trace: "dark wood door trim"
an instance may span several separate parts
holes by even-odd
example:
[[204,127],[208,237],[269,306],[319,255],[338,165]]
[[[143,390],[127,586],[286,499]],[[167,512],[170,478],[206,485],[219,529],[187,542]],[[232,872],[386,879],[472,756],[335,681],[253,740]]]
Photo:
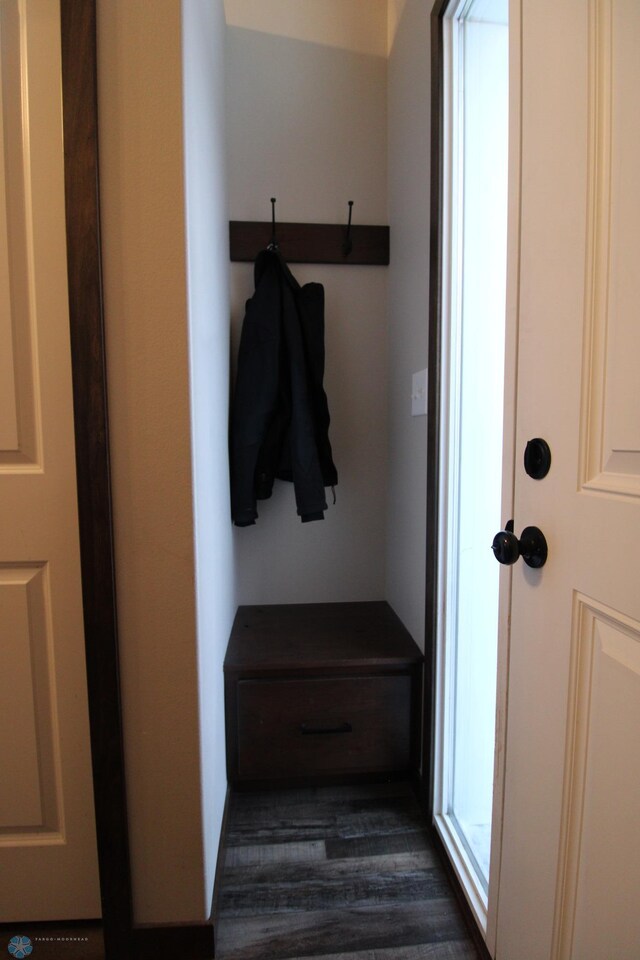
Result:
[[450,0],[436,0],[431,12],[431,116],[430,227],[428,373],[427,489],[426,610],[423,755],[422,766],[423,802],[433,820],[433,786],[434,726],[436,643],[438,615],[438,561],[439,483],[440,458],[441,316],[442,287],[441,276],[442,252],[442,192],[443,96],[442,82],[443,72],[443,17]]
[[97,117],[96,0],[61,0],[62,76],[68,278],[82,584],[96,827],[105,943],[108,956],[126,956],[133,922],[118,645],[111,495],[101,262]]

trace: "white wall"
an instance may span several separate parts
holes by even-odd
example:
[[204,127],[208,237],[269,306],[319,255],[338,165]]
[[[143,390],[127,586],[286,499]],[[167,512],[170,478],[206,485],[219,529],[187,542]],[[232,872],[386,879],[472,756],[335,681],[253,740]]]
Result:
[[[386,0],[283,0],[260,4],[225,0],[228,25],[227,98],[230,215],[232,219],[269,220],[271,195],[276,197],[280,221],[346,222],[349,199],[354,199],[354,223],[387,223],[386,114]],[[293,272],[300,282],[322,281],[326,292],[326,387],[332,419],[330,436],[339,477],[336,506],[330,505],[324,521],[302,525],[297,516],[292,487],[277,480],[273,498],[259,505],[257,526],[235,530],[238,591],[241,604],[379,599],[384,598],[384,572],[387,441],[387,370],[386,267],[293,265]],[[233,350],[235,358],[245,302],[253,290],[251,265],[232,266]]]
[[228,430],[229,359],[228,217],[226,201],[224,118],[224,55],[225,25],[223,7],[208,0],[183,0],[184,125],[187,241],[187,270],[190,340],[192,441],[197,601],[198,661],[204,860],[204,916],[210,910],[226,787],[224,731],[224,695],[222,666],[235,611],[233,545],[229,515]]
[[[186,89],[193,99],[183,117],[183,45],[180,0],[98,0],[99,96],[103,248],[116,559],[124,725],[135,920],[141,923],[198,921],[208,916],[224,789],[221,662],[233,612],[231,542],[228,517],[227,462],[228,304],[222,170],[221,5],[188,0],[185,13],[184,60]],[[193,378],[189,379],[189,326],[192,334]],[[185,173],[188,187],[188,227],[185,232]],[[199,523],[194,558],[194,509]],[[200,579],[196,609],[195,562]],[[198,408],[191,425],[190,398]],[[197,445],[192,464],[192,438]]]
[[389,273],[389,487],[387,539],[386,597],[420,646],[424,642],[426,554],[426,455],[427,417],[410,417],[411,374],[427,366],[428,328],[430,103],[430,0],[389,0],[389,56],[388,79],[389,151],[389,200],[392,252]]

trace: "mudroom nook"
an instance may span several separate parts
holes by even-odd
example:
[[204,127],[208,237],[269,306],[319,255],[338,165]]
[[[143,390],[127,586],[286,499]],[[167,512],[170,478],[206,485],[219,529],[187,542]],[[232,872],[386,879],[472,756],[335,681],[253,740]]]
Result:
[[[232,390],[231,400],[232,500],[235,468],[246,471],[246,456],[255,457],[257,502],[236,499],[233,538],[238,606],[224,662],[227,772],[231,790],[220,886],[220,948],[222,957],[335,953],[338,937],[357,955],[365,949],[442,941],[453,958],[476,956],[428,830],[428,801],[422,779],[429,764],[429,707],[423,707],[425,622],[428,275],[429,182],[428,21],[400,4],[359,4],[315,3],[305,7],[226,2],[226,119],[230,254]],[[291,465],[296,434],[282,436],[282,408],[290,416],[297,400],[281,399],[299,373],[298,366],[275,388],[276,357],[290,369],[291,322],[300,323],[304,340],[307,303],[320,285],[324,291],[322,388],[328,405],[331,470],[323,469],[327,509],[309,523]],[[378,922],[391,905],[407,913],[407,932],[383,933]],[[282,273],[265,301],[264,280],[269,255],[281,257]],[[276,442],[285,446],[281,470],[269,465]],[[265,393],[272,390],[273,429],[264,421]],[[321,450],[326,440],[327,420],[313,426]],[[272,857],[257,874],[241,864]],[[268,481],[263,499],[258,475],[266,466]],[[365,856],[367,834],[380,862]],[[347,860],[331,862],[339,849]]]

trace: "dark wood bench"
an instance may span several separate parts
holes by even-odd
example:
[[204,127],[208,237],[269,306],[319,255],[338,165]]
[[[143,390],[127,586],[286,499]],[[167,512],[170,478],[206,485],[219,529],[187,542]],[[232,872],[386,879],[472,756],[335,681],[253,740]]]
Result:
[[243,606],[238,609],[225,658],[225,694],[228,781],[234,785],[259,786],[330,782],[389,777],[408,777],[418,769],[420,741],[423,655],[387,602],[355,603]]

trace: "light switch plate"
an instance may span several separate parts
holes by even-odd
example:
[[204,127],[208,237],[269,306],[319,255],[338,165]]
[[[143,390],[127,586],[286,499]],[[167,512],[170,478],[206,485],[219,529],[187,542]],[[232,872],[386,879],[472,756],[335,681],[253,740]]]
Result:
[[411,412],[412,416],[419,416],[427,414],[427,369],[414,373],[412,377],[412,385],[411,402],[412,400]]

